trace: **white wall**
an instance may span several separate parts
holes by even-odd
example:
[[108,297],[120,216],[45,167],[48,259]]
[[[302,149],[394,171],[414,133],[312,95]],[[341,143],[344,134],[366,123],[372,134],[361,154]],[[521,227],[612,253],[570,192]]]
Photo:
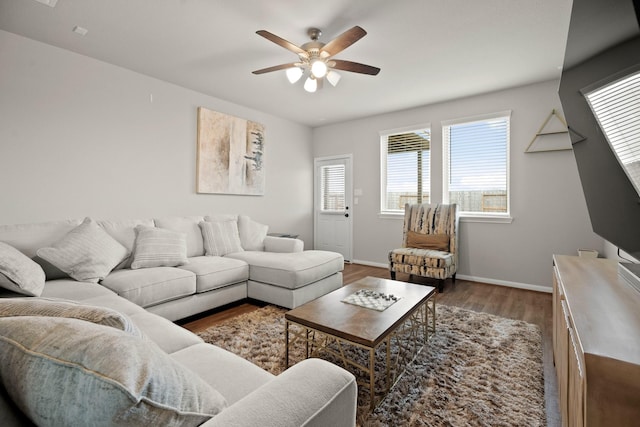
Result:
[[[118,67],[0,30],[0,224],[22,223],[91,216],[98,218],[139,218],[216,213],[243,213],[269,225],[272,231],[298,232],[309,246],[312,241],[312,203],[313,161],[310,128],[189,90]],[[264,124],[266,129],[266,191],[264,196],[205,195],[195,193],[196,155],[196,113],[198,105]]]
[[511,212],[514,219],[511,224],[462,222],[460,233],[460,257],[459,276],[496,283],[541,289],[551,288],[552,253],[577,255],[577,248],[592,248],[602,252],[604,242],[592,231],[573,153],[566,151],[525,154],[524,151],[544,120],[553,108],[562,111],[557,93],[558,81],[543,83],[371,117],[364,119],[320,127],[313,130],[313,155],[317,157],[353,153],[353,187],[363,191],[358,204],[353,206],[354,229],[354,261],[386,265],[388,250],[401,246],[402,230],[402,219],[383,219],[378,216],[380,202],[379,131],[431,123],[432,144],[431,149],[431,202],[442,201],[442,140],[441,121],[508,110],[512,110],[511,123]]
[[[22,223],[89,216],[100,218],[137,218],[231,212],[245,213],[271,226],[271,230],[299,233],[310,247],[312,240],[312,195],[313,157],[350,153],[354,154],[354,187],[364,190],[354,208],[354,260],[385,265],[388,250],[401,244],[401,220],[379,219],[379,131],[426,123],[432,123],[432,159],[442,158],[440,121],[511,109],[511,179],[513,224],[463,223],[461,227],[461,275],[500,283],[551,286],[551,253],[574,254],[579,246],[603,251],[603,241],[592,232],[573,156],[571,151],[529,154],[522,152],[552,108],[560,108],[555,81],[317,128],[313,132],[307,127],[19,36],[0,30],[0,224]],[[199,195],[195,193],[196,110],[198,105],[262,123],[266,126],[266,196]],[[432,201],[442,198],[441,163],[432,162]]]

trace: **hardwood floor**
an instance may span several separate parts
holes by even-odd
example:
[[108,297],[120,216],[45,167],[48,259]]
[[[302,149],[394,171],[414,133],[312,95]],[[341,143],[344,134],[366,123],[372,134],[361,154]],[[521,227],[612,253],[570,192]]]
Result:
[[[548,427],[561,426],[555,369],[553,364],[552,343],[552,298],[551,294],[467,281],[458,279],[455,284],[448,280],[443,293],[438,294],[437,303],[455,306],[476,311],[484,312],[508,318],[522,320],[540,326],[543,338],[543,354],[545,393],[545,407]],[[199,331],[238,315],[255,310],[265,304],[254,301],[246,301],[219,309],[198,318],[181,322],[182,326],[194,332]],[[366,276],[389,278],[389,274],[387,269],[354,264],[347,264],[343,273],[344,284],[350,283]],[[431,284],[426,279],[415,278],[414,282],[418,283]],[[407,275],[398,274],[397,280],[409,281]]]

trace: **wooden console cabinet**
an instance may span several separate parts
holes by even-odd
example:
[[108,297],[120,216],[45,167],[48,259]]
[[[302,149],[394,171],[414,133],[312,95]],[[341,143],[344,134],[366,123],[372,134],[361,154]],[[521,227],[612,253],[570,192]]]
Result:
[[556,255],[552,258],[554,262],[553,313],[553,345],[554,361],[558,378],[558,389],[563,426],[640,426],[640,293],[618,277],[617,263],[611,260]]

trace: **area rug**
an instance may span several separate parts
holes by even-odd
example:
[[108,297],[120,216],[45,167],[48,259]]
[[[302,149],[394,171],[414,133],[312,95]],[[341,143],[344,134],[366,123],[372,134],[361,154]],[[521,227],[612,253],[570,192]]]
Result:
[[[368,392],[359,386],[357,424],[362,427],[373,426],[544,426],[546,422],[544,404],[544,386],[540,328],[528,323],[443,305],[437,305],[437,332],[405,371],[389,394],[373,412],[369,411]],[[272,306],[267,306],[236,317],[198,333],[204,340],[233,352],[276,375],[284,370],[284,314],[286,310]],[[293,349],[291,357],[295,361],[302,360],[304,349],[302,344],[299,349]],[[328,356],[327,360],[340,364]]]

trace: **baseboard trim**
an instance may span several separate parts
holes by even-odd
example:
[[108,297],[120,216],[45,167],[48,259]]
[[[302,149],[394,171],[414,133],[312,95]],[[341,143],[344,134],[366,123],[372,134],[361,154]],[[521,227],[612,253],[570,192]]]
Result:
[[508,287],[541,292],[548,293],[552,293],[552,288],[544,286],[530,284],[517,282],[507,281],[497,279],[485,278],[467,275],[457,274],[456,277],[460,279],[465,280],[484,283]]
[[367,261],[359,260],[352,260],[351,263],[374,267],[384,268],[388,269],[390,264],[386,263],[379,263]]
[[[464,280],[495,285],[515,288],[547,293],[552,293],[552,288],[544,286],[501,280],[467,275],[457,274],[456,278]],[[385,268],[385,269],[389,267],[389,265],[385,263],[380,263],[358,260],[352,260],[351,263],[374,267]]]

